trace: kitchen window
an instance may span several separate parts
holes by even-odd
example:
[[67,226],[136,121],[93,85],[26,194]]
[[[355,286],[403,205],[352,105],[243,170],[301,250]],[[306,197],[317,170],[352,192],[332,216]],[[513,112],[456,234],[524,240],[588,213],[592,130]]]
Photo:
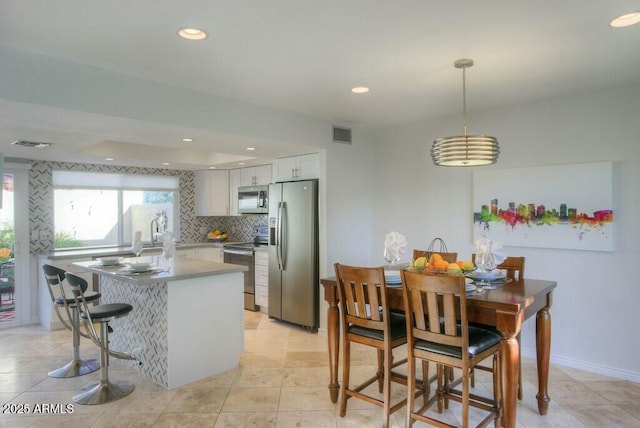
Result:
[[53,171],[54,200],[54,245],[55,249],[115,246],[125,246],[131,244],[136,231],[142,231],[142,241],[151,242],[151,221],[164,214],[166,220],[166,229],[178,237],[178,178],[171,176],[160,176],[63,171]]

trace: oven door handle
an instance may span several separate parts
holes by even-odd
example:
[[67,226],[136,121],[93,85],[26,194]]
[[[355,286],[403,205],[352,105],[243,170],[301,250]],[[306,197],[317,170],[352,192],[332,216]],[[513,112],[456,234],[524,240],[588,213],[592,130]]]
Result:
[[224,248],[223,253],[228,254],[240,255],[245,256],[253,256],[253,252],[251,251],[235,250],[229,249],[225,249]]

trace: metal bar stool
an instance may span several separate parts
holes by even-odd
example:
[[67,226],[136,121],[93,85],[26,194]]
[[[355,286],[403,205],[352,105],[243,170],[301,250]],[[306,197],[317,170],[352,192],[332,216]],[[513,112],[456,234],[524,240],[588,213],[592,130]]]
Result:
[[[53,305],[59,319],[66,328],[72,331],[73,347],[73,359],[65,365],[48,373],[50,377],[59,378],[66,378],[79,376],[96,371],[100,367],[99,363],[96,359],[86,360],[81,359],[79,353],[80,335],[88,338],[90,337],[80,331],[79,314],[75,298],[63,298],[64,293],[62,289],[66,274],[64,270],[54,266],[46,264],[42,266]],[[101,297],[99,293],[90,291],[84,294],[84,299],[88,302],[95,302]],[[56,297],[54,291],[55,286],[61,289],[61,297]],[[60,312],[60,307],[64,307],[67,314],[66,319]]]
[[[74,403],[90,405],[107,403],[118,400],[130,394],[134,389],[134,385],[127,381],[110,381],[108,376],[109,356],[116,358],[139,361],[133,354],[117,352],[109,349],[109,321],[126,315],[134,309],[131,305],[123,303],[117,303],[103,304],[90,307],[84,297],[84,293],[88,286],[87,281],[80,277],[71,273],[67,273],[67,281],[70,286],[80,312],[80,317],[88,335],[101,350],[100,366],[101,370],[101,377],[99,381],[86,386],[79,390],[73,398]],[[94,322],[100,323],[100,335],[95,331]]]

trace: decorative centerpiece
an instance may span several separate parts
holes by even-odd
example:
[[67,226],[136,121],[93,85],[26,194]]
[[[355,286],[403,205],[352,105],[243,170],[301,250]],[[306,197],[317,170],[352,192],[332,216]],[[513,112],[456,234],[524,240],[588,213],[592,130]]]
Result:
[[407,240],[405,236],[397,232],[393,231],[385,234],[384,249],[384,257],[391,269],[397,266],[401,256],[404,252],[404,249],[407,245]]
[[448,262],[438,253],[433,253],[430,258],[420,257],[412,262],[408,270],[429,273],[444,274],[460,276],[464,275],[477,269],[473,262],[469,261],[464,261]]
[[228,232],[223,231],[220,229],[216,229],[207,233],[207,240],[211,242],[222,242],[227,240],[229,236]]

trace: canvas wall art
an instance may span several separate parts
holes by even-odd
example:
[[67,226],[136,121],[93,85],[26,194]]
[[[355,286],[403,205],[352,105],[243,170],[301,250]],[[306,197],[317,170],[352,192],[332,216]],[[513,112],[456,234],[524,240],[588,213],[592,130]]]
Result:
[[493,169],[473,171],[473,235],[475,240],[485,236],[504,245],[512,246],[607,251],[614,251],[613,174],[613,162],[590,163],[510,169]]

